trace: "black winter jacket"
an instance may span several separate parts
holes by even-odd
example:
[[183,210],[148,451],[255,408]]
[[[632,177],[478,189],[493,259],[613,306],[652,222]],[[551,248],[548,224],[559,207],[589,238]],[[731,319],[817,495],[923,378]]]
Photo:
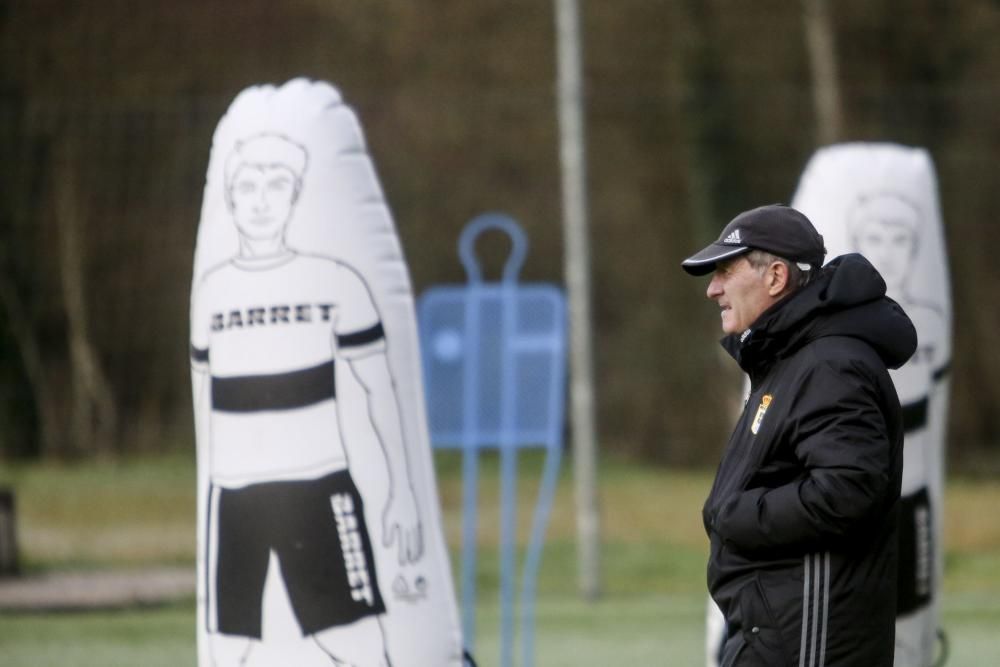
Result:
[[893,665],[896,592],[896,512],[900,493],[903,431],[900,405],[887,369],[905,364],[916,348],[916,330],[899,305],[885,296],[885,282],[869,262],[859,255],[844,255],[829,262],[813,282],[766,310],[746,333],[723,338],[723,345],[751,378],[751,392],[721,462],[702,514],[711,545],[708,573],[709,591],[727,619],[723,666],[883,667]]

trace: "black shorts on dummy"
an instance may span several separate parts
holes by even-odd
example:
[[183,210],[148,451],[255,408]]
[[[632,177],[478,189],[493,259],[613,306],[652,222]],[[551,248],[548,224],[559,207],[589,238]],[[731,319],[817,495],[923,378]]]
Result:
[[384,613],[385,609],[377,584],[373,553],[365,521],[362,500],[348,472],[339,471],[316,480],[262,482],[238,489],[215,487],[211,491],[217,495],[217,557],[214,567],[214,586],[210,586],[210,609],[215,608],[215,632],[260,639],[264,587],[271,550],[277,555],[283,581],[293,610],[304,634],[312,634],[331,627],[348,624],[365,617]]

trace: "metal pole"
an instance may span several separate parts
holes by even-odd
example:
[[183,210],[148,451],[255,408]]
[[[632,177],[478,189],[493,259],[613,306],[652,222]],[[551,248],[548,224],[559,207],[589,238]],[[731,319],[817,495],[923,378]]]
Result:
[[586,195],[586,168],[582,95],[582,64],[579,8],[576,0],[555,0],[557,34],[558,107],[565,255],[565,280],[568,294],[570,329],[570,411],[572,433],[578,540],[579,584],[584,598],[595,599],[600,595],[599,520],[596,492],[596,462],[597,458],[590,302],[590,265]]

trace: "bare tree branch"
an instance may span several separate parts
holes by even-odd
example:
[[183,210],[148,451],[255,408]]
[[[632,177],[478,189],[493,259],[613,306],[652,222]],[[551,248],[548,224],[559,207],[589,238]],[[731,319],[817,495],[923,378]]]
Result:
[[76,168],[80,162],[72,144],[67,144],[55,166],[55,207],[63,300],[67,319],[67,339],[71,369],[72,387],[71,437],[77,451],[106,456],[113,453],[115,435],[117,428],[117,410],[111,386],[103,370],[89,332],[86,300],[83,287],[85,278],[83,266],[81,242],[78,231],[80,214]]

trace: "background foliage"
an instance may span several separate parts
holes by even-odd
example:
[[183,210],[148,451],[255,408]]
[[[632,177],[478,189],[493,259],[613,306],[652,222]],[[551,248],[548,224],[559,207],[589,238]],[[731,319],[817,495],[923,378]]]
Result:
[[[485,210],[505,210],[523,222],[532,244],[523,278],[562,282],[553,8],[543,0],[413,3],[390,0],[176,0],[166,3],[119,0],[6,0],[0,11],[0,455],[71,457],[190,447],[192,436],[188,383],[187,321],[192,253],[212,130],[233,96],[247,85],[305,76],[334,81],[359,112],[407,253],[416,287],[464,280],[455,252],[457,234],[470,217]],[[734,368],[711,342],[718,336],[715,311],[676,264],[741,209],[789,198],[818,139],[800,2],[743,3],[721,0],[622,0],[583,2],[598,396],[602,448],[650,460],[686,465],[715,461],[740,384]],[[997,461],[1000,361],[992,345],[1000,320],[990,282],[998,275],[991,251],[1000,245],[1000,226],[993,223],[1000,147],[1000,6],[995,0],[847,0],[829,4],[844,105],[843,140],[883,140],[927,147],[937,163],[953,276],[955,344],[950,452],[954,465]]]

